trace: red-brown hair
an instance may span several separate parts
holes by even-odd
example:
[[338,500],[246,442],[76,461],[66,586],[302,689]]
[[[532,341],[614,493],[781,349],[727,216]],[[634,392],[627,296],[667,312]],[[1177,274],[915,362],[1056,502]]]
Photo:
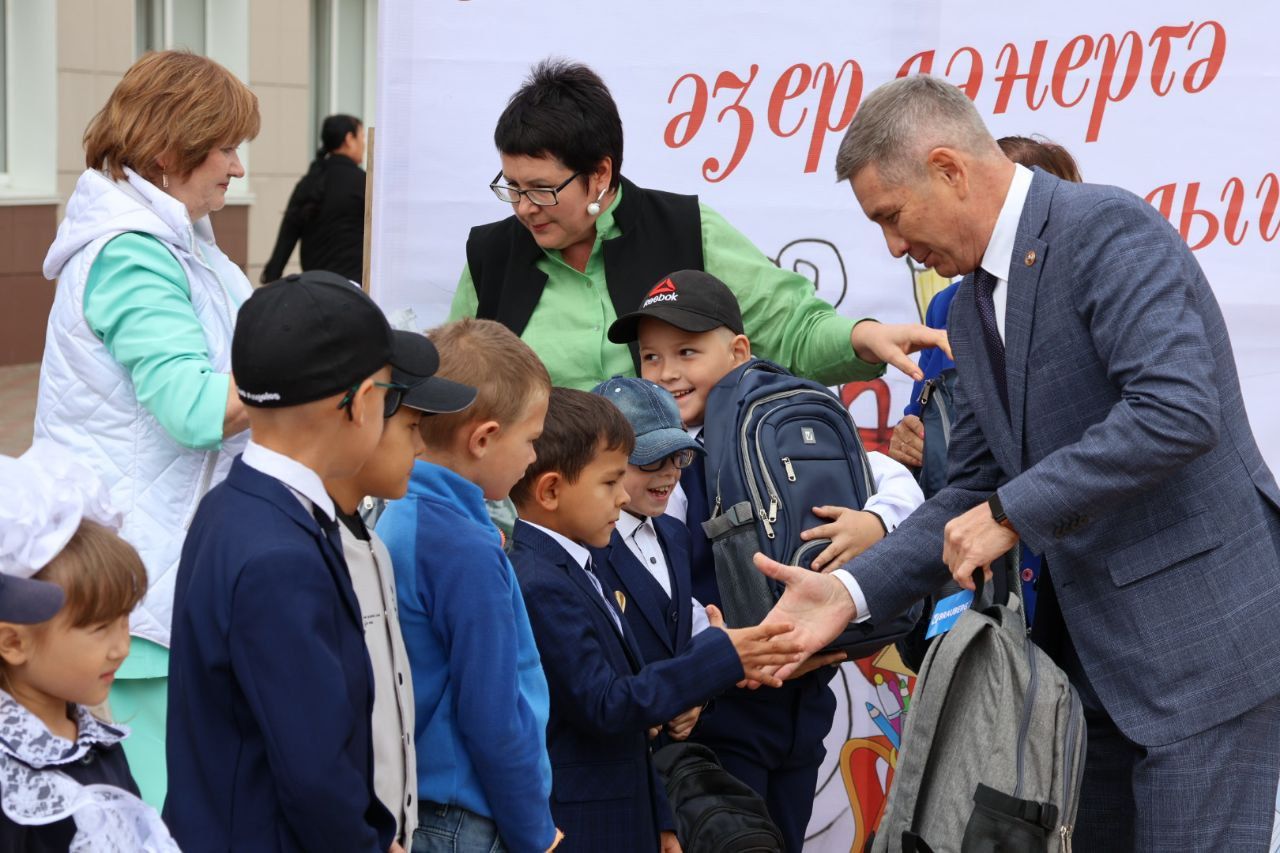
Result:
[[[123,179],[126,165],[148,180],[158,184],[163,171],[181,180],[191,173],[215,148],[253,139],[261,129],[257,98],[247,86],[219,63],[185,51],[147,52],[126,72],[104,106],[89,123],[84,136],[87,169],[109,168],[114,179]],[[161,158],[169,161],[163,170],[160,165]]]

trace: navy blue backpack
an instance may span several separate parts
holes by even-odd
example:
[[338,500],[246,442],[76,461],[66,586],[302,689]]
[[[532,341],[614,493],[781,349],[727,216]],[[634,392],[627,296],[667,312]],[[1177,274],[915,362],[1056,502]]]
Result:
[[[772,362],[754,357],[721,379],[708,395],[703,435],[707,450],[706,481],[710,518],[703,526],[713,550],[716,578],[726,625],[739,628],[760,623],[783,592],[781,585],[755,570],[751,558],[757,550],[782,563],[807,567],[831,540],[801,541],[800,532],[827,523],[811,513],[814,506],[832,505],[862,508],[875,489],[866,452],[850,414],[831,390],[816,382],[796,377]],[[918,620],[920,605],[890,621],[853,623],[830,648],[846,651],[850,660],[871,654],[906,634]]]

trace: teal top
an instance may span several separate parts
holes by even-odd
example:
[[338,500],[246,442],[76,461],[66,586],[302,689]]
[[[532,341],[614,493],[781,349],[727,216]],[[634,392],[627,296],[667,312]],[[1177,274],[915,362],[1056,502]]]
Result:
[[132,231],[109,240],[96,258],[89,273],[84,296],[84,317],[111,356],[130,374],[136,398],[176,442],[190,449],[215,450],[221,446],[231,374],[216,372],[210,361],[204,331],[192,305],[190,288],[181,265],[157,238]]
[[161,645],[134,635],[131,639],[130,651],[117,672],[117,679],[134,679],[167,678],[169,665],[169,650]]
[[[829,385],[874,378],[882,374],[885,366],[861,361],[854,353],[850,338],[855,320],[837,314],[834,308],[816,296],[814,284],[800,274],[779,268],[746,237],[706,204],[700,204],[704,270],[722,280],[737,296],[753,354],[773,360],[797,374]],[[555,385],[587,390],[611,376],[636,374],[628,346],[610,343],[606,332],[617,317],[605,279],[603,243],[622,234],[613,214],[622,194],[620,186],[611,205],[597,218],[595,243],[583,273],[565,263],[559,250],[544,250],[535,267],[548,276],[546,286],[521,336],[545,363]],[[475,316],[479,302],[469,267],[464,268],[450,311],[449,320]]]

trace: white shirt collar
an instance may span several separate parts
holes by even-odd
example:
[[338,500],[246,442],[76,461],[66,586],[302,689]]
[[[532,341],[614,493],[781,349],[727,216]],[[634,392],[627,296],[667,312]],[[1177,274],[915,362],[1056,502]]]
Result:
[[526,523],[547,535],[557,542],[573,559],[579,567],[585,570],[590,556],[589,552],[586,548],[555,531],[538,524],[525,520]]
[[275,478],[291,489],[309,510],[312,506],[319,507],[331,521],[336,519],[335,507],[320,478],[314,471],[296,460],[256,443],[251,439],[245,449],[242,458],[245,464],[266,475]]
[[1012,257],[1018,226],[1032,181],[1033,174],[1031,170],[1019,164],[1015,164],[1014,175],[981,263],[981,267],[1001,281],[1008,281]]
[[620,535],[625,539],[632,537],[651,520],[647,517],[638,517],[628,511],[624,510],[620,512],[616,527]]

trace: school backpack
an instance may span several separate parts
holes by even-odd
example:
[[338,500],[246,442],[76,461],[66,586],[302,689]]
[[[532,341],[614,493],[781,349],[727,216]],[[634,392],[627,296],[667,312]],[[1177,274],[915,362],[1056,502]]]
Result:
[[773,853],[784,850],[784,842],[780,832],[770,818],[765,802],[756,792],[723,768],[712,750],[703,745],[686,741],[668,744],[654,754],[655,767],[663,780],[676,825],[676,833],[684,853]]
[[[869,850],[880,853],[1069,853],[1085,759],[1086,737],[1081,702],[1063,672],[1028,638],[1015,576],[1008,581],[1007,603],[965,610],[953,627],[931,646],[919,674],[882,820]],[[977,587],[974,602],[982,601],[982,571],[973,573]]]
[[950,368],[924,383],[918,399],[920,407],[920,416],[924,429],[924,449],[922,465],[917,479],[926,499],[930,498],[944,487],[947,481],[947,454],[954,417],[953,397],[957,370]]
[[[782,593],[782,586],[754,569],[752,557],[757,550],[782,563],[807,567],[831,540],[801,541],[801,531],[827,523],[811,513],[814,506],[831,505],[861,508],[875,491],[867,455],[849,412],[831,390],[816,382],[796,377],[772,362],[754,357],[722,378],[709,392],[702,436],[707,449],[706,484],[710,518],[702,526],[711,543],[724,620],[729,627],[754,626],[765,617]],[[907,633],[918,619],[920,605],[894,619],[851,624],[830,648],[846,651],[850,660],[874,653]]]

